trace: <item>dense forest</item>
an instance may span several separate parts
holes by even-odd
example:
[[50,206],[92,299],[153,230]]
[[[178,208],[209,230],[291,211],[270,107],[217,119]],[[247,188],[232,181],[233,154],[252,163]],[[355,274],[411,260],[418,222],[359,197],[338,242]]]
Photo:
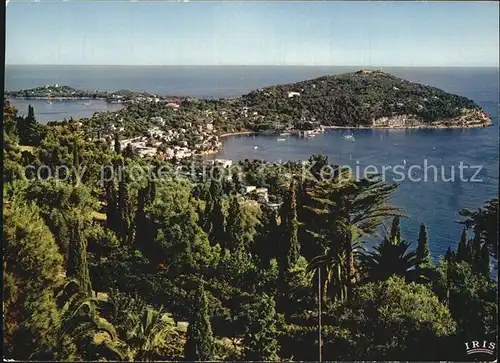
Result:
[[[321,170],[330,163],[326,157],[314,154],[306,163],[311,166],[311,177],[301,178],[302,163],[263,166],[259,160],[242,160],[239,172],[227,178],[221,168],[210,179],[178,171],[181,164],[154,158],[132,156],[110,140],[89,137],[91,121],[38,124],[32,108],[26,117],[17,116],[17,110],[4,99],[3,160],[3,334],[4,358],[20,360],[108,360],[129,361],[176,360],[199,361],[230,360],[263,361],[318,360],[320,347],[323,360],[361,360],[470,361],[463,343],[474,340],[497,342],[497,283],[491,276],[498,257],[498,199],[487,201],[475,210],[462,210],[462,238],[442,256],[431,256],[425,220],[421,224],[418,240],[406,241],[400,227],[407,217],[401,209],[391,204],[391,195],[398,186],[384,183],[376,175],[358,181],[333,164],[334,177],[324,181],[319,176]],[[266,188],[275,199],[271,204],[241,190],[250,185]],[[147,178],[130,172],[110,174],[119,168],[129,170],[148,169]],[[365,245],[367,238],[380,239],[373,249]],[[321,347],[317,329],[321,319]],[[204,164],[193,160],[198,171]],[[340,77],[334,82],[351,82]],[[398,88],[406,90],[404,81]],[[485,360],[492,356],[476,356]]]
[[254,109],[265,116],[275,114],[284,114],[293,119],[317,120],[325,125],[346,125],[350,126],[365,125],[370,125],[373,119],[398,115],[416,115],[425,122],[429,122],[461,116],[463,109],[479,109],[479,106],[467,98],[445,92],[437,88],[407,81],[380,70],[368,71],[361,70],[357,72],[323,77],[293,84],[274,86],[251,92],[243,97],[244,101]]

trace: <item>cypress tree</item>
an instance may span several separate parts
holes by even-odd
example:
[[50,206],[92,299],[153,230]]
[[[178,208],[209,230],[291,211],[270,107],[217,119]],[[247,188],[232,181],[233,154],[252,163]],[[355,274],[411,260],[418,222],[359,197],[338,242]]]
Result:
[[195,293],[192,309],[191,319],[188,326],[187,335],[187,340],[184,349],[185,360],[190,361],[208,361],[213,359],[214,351],[214,341],[211,326],[207,298],[202,283],[200,283]]
[[273,258],[279,259],[280,254],[279,243],[280,239],[279,232],[279,226],[277,222],[277,211],[269,207],[263,206],[262,211],[261,224],[257,227],[257,231],[252,248],[252,253],[258,256],[265,266],[267,267]]
[[416,252],[417,264],[417,268],[426,267],[430,266],[432,264],[432,260],[429,248],[429,244],[427,231],[424,223],[421,223],[420,230],[419,234],[417,247]]
[[471,262],[471,259],[467,238],[466,228],[464,228],[462,232],[461,238],[457,248],[456,257],[456,262],[461,262],[465,261],[467,262]]
[[238,317],[239,325],[243,327],[244,333],[243,337],[244,349],[244,359],[248,361],[275,361],[279,359],[277,352],[279,348],[277,340],[276,313],[274,300],[269,296],[265,294],[254,295],[249,302],[243,305],[243,311]]
[[390,235],[392,243],[397,244],[401,241],[400,222],[400,218],[399,216],[395,216],[392,222]]
[[489,255],[487,247],[482,241],[480,228],[475,228],[474,233],[474,238],[470,241],[470,245],[469,249],[472,253],[472,268],[474,272],[489,276]]
[[112,230],[116,232],[117,231],[116,227],[117,223],[117,214],[116,191],[115,186],[113,180],[106,180],[104,186],[105,190],[106,200],[106,222],[108,227]]
[[78,142],[75,140],[73,147],[73,166],[74,172],[73,179],[75,184],[78,184],[79,171],[80,164],[79,147]]
[[238,253],[240,254],[245,252],[244,237],[244,233],[243,216],[240,204],[238,197],[234,196],[231,200],[229,207],[227,220],[226,233],[226,243],[224,247],[229,249],[233,253]]
[[282,260],[282,272],[285,274],[296,264],[300,256],[300,247],[298,239],[298,225],[296,205],[296,196],[295,187],[292,183],[291,189],[288,194],[285,202],[282,207],[281,220],[283,239],[283,248],[280,253]]
[[70,235],[70,239],[68,247],[67,276],[74,278],[79,282],[81,290],[91,294],[91,285],[87,261],[87,247],[85,239],[82,235],[81,221],[77,219],[74,223]]
[[118,133],[115,133],[114,136],[114,149],[117,154],[120,154],[121,152],[121,145],[119,141],[119,137]]
[[26,145],[35,145],[39,141],[38,128],[38,124],[34,114],[34,110],[33,106],[29,105],[28,108],[28,116],[19,119],[17,125],[18,132],[20,139],[20,143]]
[[123,242],[126,243],[130,242],[131,232],[131,226],[127,202],[127,186],[124,180],[121,180],[118,184],[118,199],[117,210],[118,224],[117,228],[118,234],[122,239]]
[[217,243],[221,244],[221,247],[225,248],[225,225],[224,227],[225,218],[223,213],[222,194],[222,187],[220,182],[213,179],[210,185],[209,192],[207,196],[206,209],[206,218],[205,231],[209,234],[209,239],[212,245]]

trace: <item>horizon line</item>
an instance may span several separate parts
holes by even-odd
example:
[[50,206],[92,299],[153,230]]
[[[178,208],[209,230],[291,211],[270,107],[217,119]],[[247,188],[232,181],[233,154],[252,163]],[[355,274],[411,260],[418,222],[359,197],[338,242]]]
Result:
[[365,69],[366,68],[447,68],[499,68],[499,65],[340,65],[324,64],[320,65],[314,64],[283,64],[279,65],[273,64],[22,64],[24,63],[16,64],[9,64],[5,63],[5,67],[10,66],[88,66],[131,67],[348,67]]

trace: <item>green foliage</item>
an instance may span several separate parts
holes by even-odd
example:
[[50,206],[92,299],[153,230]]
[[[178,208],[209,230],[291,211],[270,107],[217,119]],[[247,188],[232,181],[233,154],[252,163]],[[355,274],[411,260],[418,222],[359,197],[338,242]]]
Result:
[[70,359],[74,358],[74,347],[66,340],[59,340],[58,333],[61,322],[61,317],[57,309],[54,293],[56,286],[63,277],[62,257],[59,253],[51,233],[38,214],[38,210],[35,205],[16,202],[4,210],[3,247],[3,339],[5,350],[3,355],[7,358],[21,360],[47,360]]
[[313,270],[318,267],[326,267],[325,282],[336,286],[329,290],[334,292],[333,298],[345,299],[357,278],[354,254],[357,244],[362,236],[374,233],[384,218],[400,214],[399,209],[388,204],[391,194],[398,185],[388,185],[382,182],[379,176],[373,174],[369,179],[354,180],[347,170],[341,170],[337,170],[337,177],[329,181],[314,182],[311,187],[305,188],[305,210],[303,221],[307,234],[307,239],[317,246],[318,253],[310,263],[310,269]]
[[281,276],[282,283],[284,288],[287,288],[289,277],[289,271],[294,268],[298,261],[300,256],[300,246],[298,238],[298,231],[299,225],[297,217],[297,207],[295,186],[293,184],[281,209],[281,221],[282,239],[279,254],[280,260]]
[[192,316],[188,327],[187,340],[185,347],[185,359],[189,361],[207,361],[212,359],[214,354],[214,343],[211,326],[206,295],[202,284],[199,285],[193,297]]
[[432,260],[429,248],[429,243],[426,226],[422,223],[420,227],[420,231],[419,234],[417,247],[416,252],[416,257],[418,262],[417,265],[420,268],[424,267],[428,267],[432,264]]
[[[314,360],[318,358],[317,297],[324,303],[322,316],[323,358],[327,360],[461,360],[464,342],[484,337],[492,341],[496,340],[496,287],[490,276],[489,255],[495,256],[496,201],[474,212],[463,212],[465,228],[456,253],[450,248],[439,265],[431,265],[427,233],[422,223],[417,251],[409,251],[409,244],[400,237],[400,210],[389,203],[396,185],[385,185],[379,177],[356,180],[334,165],[332,181],[318,181],[320,174],[329,168],[327,156],[313,155],[306,164],[311,173],[307,179],[298,178],[303,169],[301,161],[263,167],[263,161],[241,161],[241,180],[205,183],[170,173],[161,178],[135,180],[128,175],[101,183],[101,166],[152,167],[152,172],[172,165],[161,160],[137,157],[131,153],[116,154],[113,149],[112,126],[123,128],[122,137],[134,136],[152,125],[161,126],[152,116],[161,116],[167,128],[178,129],[190,121],[194,130],[205,127],[209,117],[219,130],[292,126],[298,106],[304,121],[317,112],[308,107],[314,93],[306,82],[300,97],[287,98],[288,86],[266,88],[277,101],[268,109],[259,109],[261,102],[247,102],[252,117],[241,116],[242,100],[177,100],[182,106],[177,112],[165,107],[162,102],[136,102],[119,111],[98,114],[79,125],[73,120],[43,126],[40,147],[18,146],[18,127],[24,120],[4,99],[4,158],[3,305],[5,357],[10,359],[163,361],[168,360],[278,360]],[[324,105],[322,99],[314,99],[315,107],[329,109],[332,122],[358,124],[372,107],[357,101],[392,100],[393,77],[377,72],[331,77],[314,81],[317,87],[332,87],[331,98],[336,104]],[[63,181],[22,180],[23,167],[30,164],[37,166],[45,164],[54,172],[61,163],[76,169]],[[280,209],[256,201],[256,196],[232,194],[246,184],[268,188],[271,203],[282,204]],[[394,217],[390,234],[370,253],[361,253],[365,239],[376,237],[384,220]],[[440,97],[439,91],[406,83],[397,86],[400,91]],[[453,114],[447,107],[435,106],[434,115]],[[378,115],[385,115],[391,103],[377,105]],[[358,89],[360,94],[335,94],[340,90]],[[391,112],[395,114],[413,111],[411,105]],[[263,122],[252,112],[273,115]],[[314,124],[300,121],[294,126],[308,128]],[[188,132],[188,143],[200,142]],[[202,162],[196,162],[195,171],[202,171]],[[107,132],[108,140],[94,139]],[[463,100],[451,99],[458,108]],[[26,119],[34,121],[32,108]],[[468,239],[467,230],[473,231],[473,238]],[[280,109],[276,119],[272,109]],[[318,287],[318,271],[323,283]]]
[[79,283],[81,290],[89,294],[92,292],[92,288],[89,274],[89,270],[87,262],[87,243],[83,235],[81,224],[78,220],[71,228],[70,235],[70,240],[68,248],[67,275],[69,278],[73,278]]
[[369,360],[401,360],[409,358],[422,361],[441,359],[447,355],[443,345],[456,330],[456,325],[446,307],[442,305],[432,291],[425,286],[413,283],[408,284],[405,280],[399,277],[392,277],[385,281],[367,284],[356,289],[353,299],[341,307],[338,318],[339,327],[345,327],[351,332],[347,340],[349,344],[348,353],[338,352],[339,356],[335,357],[325,357],[325,359],[335,359],[350,360],[354,359]]
[[242,307],[242,311],[237,318],[237,324],[244,327],[243,335],[244,351],[244,359],[250,361],[271,361],[278,360],[277,352],[279,348],[276,338],[278,333],[276,323],[277,319],[274,300],[265,294],[260,295],[255,295],[246,303]]
[[481,241],[486,245],[490,253],[490,255],[496,259],[498,258],[498,222],[499,218],[498,213],[498,198],[487,201],[484,206],[476,211],[472,211],[464,209],[460,214],[467,219],[462,222],[467,229],[473,229],[479,231]]
[[497,291],[496,286],[496,282],[489,277],[475,273],[471,265],[465,261],[458,262],[442,260],[436,269],[438,274],[433,281],[433,285],[434,289],[440,298],[448,303],[449,309],[458,326],[459,340],[464,341],[475,339],[474,336],[483,336],[492,340],[496,340],[497,322],[498,313],[497,310],[496,297]]
[[374,247],[375,252],[369,252],[360,256],[362,269],[367,279],[374,282],[387,280],[390,276],[394,275],[410,279],[414,277],[415,273],[414,269],[417,264],[417,251],[408,251],[410,244],[405,241],[391,240],[386,237],[380,244]]

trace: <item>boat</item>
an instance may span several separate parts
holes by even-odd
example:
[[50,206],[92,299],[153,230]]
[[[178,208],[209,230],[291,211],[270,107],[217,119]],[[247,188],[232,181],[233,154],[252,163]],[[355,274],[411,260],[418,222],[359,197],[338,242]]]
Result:
[[53,103],[49,100],[47,100],[46,102],[47,104],[51,104]]
[[288,136],[291,134],[288,132],[284,132],[279,134],[281,135],[279,136]]
[[354,142],[355,140],[354,135],[350,134],[345,134],[347,135],[343,135],[342,138],[345,140],[349,140]]
[[287,140],[286,138],[277,138],[278,143],[279,142],[283,142]]
[[91,105],[91,104],[90,100],[89,102],[82,102],[82,105],[89,106],[87,105]]
[[258,149],[258,146],[255,146],[252,148],[257,149]]

